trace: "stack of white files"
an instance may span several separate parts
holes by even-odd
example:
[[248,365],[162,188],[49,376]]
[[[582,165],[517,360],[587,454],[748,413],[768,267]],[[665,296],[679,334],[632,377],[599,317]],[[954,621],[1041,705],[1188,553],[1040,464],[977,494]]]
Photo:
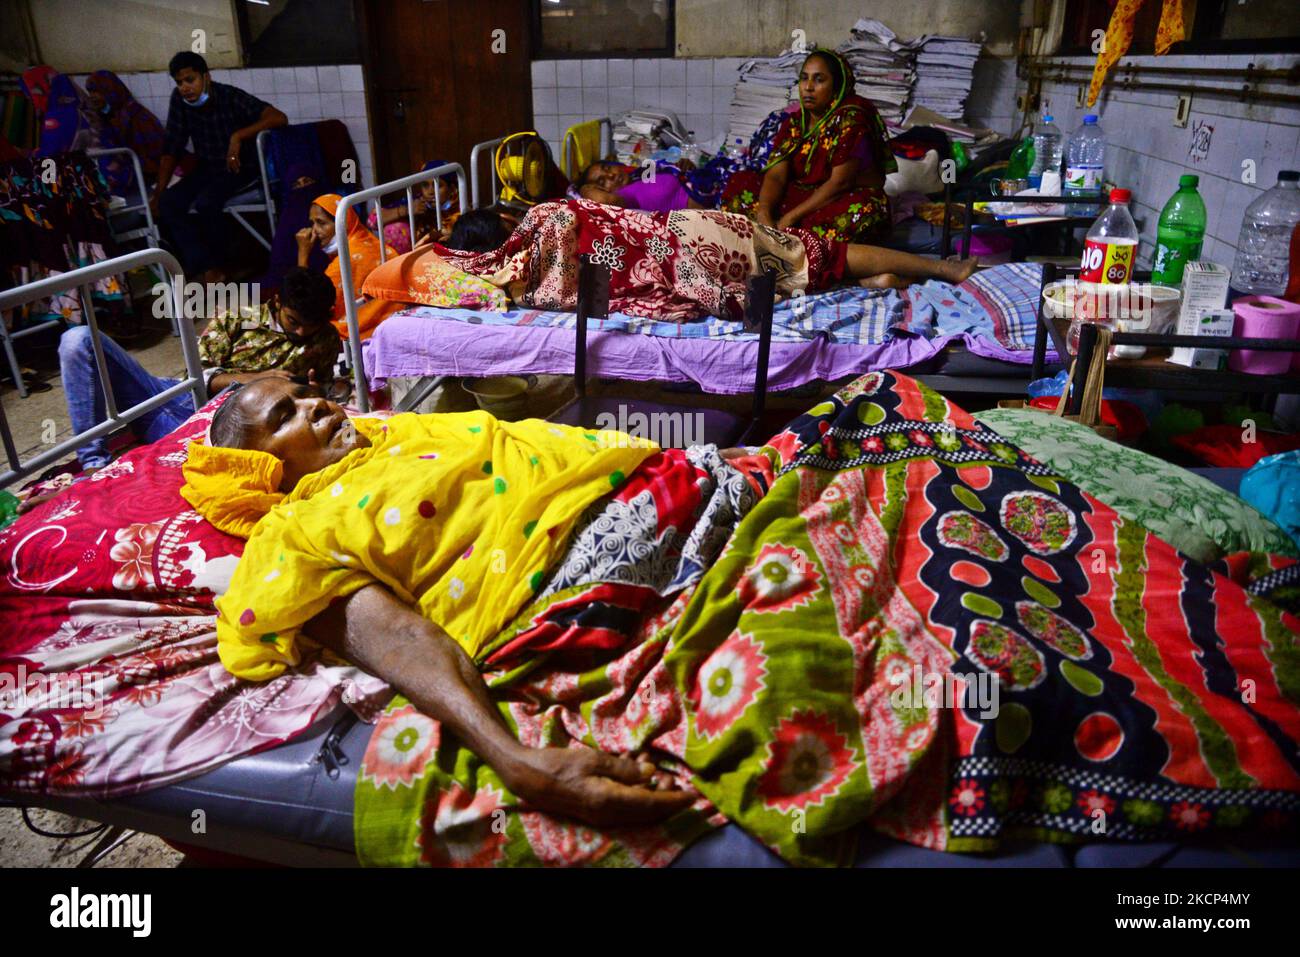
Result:
[[853,70],[856,81],[855,92],[873,101],[887,125],[897,127],[902,121],[915,78],[912,44],[898,39],[895,33],[877,19],[858,19],[851,31],[851,39],[837,48],[848,61]]
[[970,93],[975,63],[981,52],[980,44],[961,37],[925,36],[915,41],[918,51],[916,58],[916,79],[909,105],[924,107],[951,119],[964,119],[966,101]]

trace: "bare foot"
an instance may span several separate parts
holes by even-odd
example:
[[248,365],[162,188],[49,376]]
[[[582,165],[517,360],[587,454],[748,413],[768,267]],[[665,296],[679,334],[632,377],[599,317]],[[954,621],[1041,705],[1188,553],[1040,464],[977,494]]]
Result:
[[912,284],[912,280],[903,278],[893,273],[884,273],[860,279],[858,283],[862,288],[877,289],[903,289]]
[[978,262],[974,257],[960,260],[948,260],[942,263],[942,278],[946,281],[956,284],[964,281],[972,275],[976,270]]

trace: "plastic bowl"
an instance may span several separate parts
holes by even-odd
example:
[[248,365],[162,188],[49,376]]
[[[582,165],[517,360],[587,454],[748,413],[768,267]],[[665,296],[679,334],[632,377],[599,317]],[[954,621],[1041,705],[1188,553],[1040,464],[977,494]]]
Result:
[[518,376],[504,376],[462,379],[461,384],[465,391],[472,395],[481,409],[501,419],[515,418],[528,410],[529,392],[538,384],[536,375]]

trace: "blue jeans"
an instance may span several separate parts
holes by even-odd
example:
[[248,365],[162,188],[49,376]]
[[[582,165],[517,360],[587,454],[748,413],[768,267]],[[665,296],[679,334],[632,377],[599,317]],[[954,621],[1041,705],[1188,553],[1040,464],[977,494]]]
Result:
[[[62,380],[73,430],[79,433],[107,420],[103,391],[100,384],[89,327],[75,326],[65,331],[60,339],[59,354]],[[154,377],[107,336],[100,336],[111,386],[119,412],[155,396],[175,385],[179,380]],[[132,422],[133,431],[145,442],[153,442],[169,433],[195,412],[192,393],[184,393]],[[78,449],[78,458],[83,468],[98,468],[108,465],[111,460],[106,436],[90,442]]]

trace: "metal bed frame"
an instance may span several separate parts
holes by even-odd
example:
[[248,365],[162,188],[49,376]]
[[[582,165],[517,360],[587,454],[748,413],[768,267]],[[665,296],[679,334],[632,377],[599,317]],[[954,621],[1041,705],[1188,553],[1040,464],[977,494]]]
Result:
[[[490,163],[488,176],[491,195],[491,201],[487,204],[481,203],[482,191],[480,187],[480,158],[488,151],[492,151],[508,137],[504,135],[493,139],[476,144],[471,151],[469,161],[472,208],[479,209],[486,205],[494,205],[499,199],[499,182],[494,161]],[[602,155],[608,155],[612,150],[612,120],[608,117],[600,117]],[[569,153],[569,144],[572,138],[570,128],[566,129],[563,136],[560,169],[572,180],[567,170]]]
[[[335,233],[338,243],[338,257],[348,333],[346,352],[352,367],[356,393],[355,402],[362,412],[370,411],[369,397],[362,359],[360,332],[356,308],[365,300],[356,295],[347,236],[347,215],[351,208],[373,200],[377,218],[381,197],[405,189],[409,222],[413,242],[416,232],[412,187],[432,181],[435,188],[435,200],[440,200],[439,178],[454,172],[457,177],[460,208],[462,214],[468,210],[466,198],[467,188],[466,177],[463,167],[457,163],[448,163],[433,169],[416,173],[351,194],[343,198],[338,207],[335,218]],[[435,201],[435,223],[440,227],[442,221],[440,203]],[[381,238],[380,247],[381,263],[386,261],[386,247]]]
[[[105,401],[107,420],[23,461],[17,449],[4,410],[0,405],[0,437],[8,462],[8,469],[0,474],[0,489],[61,459],[91,439],[106,436],[188,391],[194,395],[196,410],[206,402],[207,396],[198,349],[198,337],[191,323],[179,321],[182,314],[184,274],[177,260],[166,250],[152,248],[133,252],[108,260],[0,292],[0,311],[16,308],[38,299],[77,289],[91,337],[99,380]],[[118,408],[109,377],[91,294],[91,284],[108,276],[157,264],[169,277],[167,300],[168,313],[179,333],[187,374],[179,383],[145,401],[123,410]]]
[[[271,237],[273,237],[276,229],[276,218],[275,205],[269,178],[265,152],[265,141],[273,130],[263,130],[258,133],[255,141],[261,182],[262,199],[261,203],[253,202],[235,203],[228,201],[222,211],[229,214],[267,250],[271,250],[271,241],[245,219],[243,214],[264,212],[268,218]],[[231,199],[238,199],[240,194]]]

